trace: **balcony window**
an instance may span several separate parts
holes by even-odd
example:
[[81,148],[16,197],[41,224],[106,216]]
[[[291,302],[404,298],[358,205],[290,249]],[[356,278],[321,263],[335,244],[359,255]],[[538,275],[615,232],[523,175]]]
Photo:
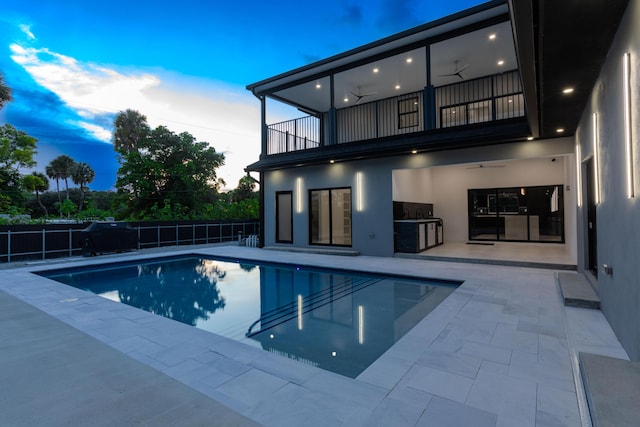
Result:
[[419,101],[418,97],[413,97],[411,98],[398,100],[398,129],[404,129],[419,126]]

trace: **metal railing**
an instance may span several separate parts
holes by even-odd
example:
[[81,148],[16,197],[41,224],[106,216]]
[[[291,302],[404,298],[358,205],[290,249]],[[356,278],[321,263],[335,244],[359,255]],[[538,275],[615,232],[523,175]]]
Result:
[[[138,249],[155,247],[206,244],[236,241],[246,236],[260,235],[260,223],[256,220],[226,221],[185,224],[181,223],[146,225],[142,223],[129,223],[137,230],[138,240]],[[61,229],[13,230],[0,231],[0,262],[10,262],[40,259],[44,260],[64,256],[82,255],[82,242],[81,233],[88,224],[77,224]]]
[[[507,72],[452,84],[435,88],[433,98],[425,100],[425,91],[418,91],[336,110],[335,121],[336,143],[341,144],[420,132],[430,129],[435,124],[435,128],[445,128],[525,116],[525,104],[518,69]],[[276,154],[315,148],[332,140],[328,135],[330,131],[326,129],[327,141],[321,141],[321,120],[313,115],[274,124],[267,126],[267,155]],[[432,105],[425,110],[425,105]]]
[[518,71],[514,70],[505,73],[489,76],[435,88],[436,127],[444,128],[525,116],[525,111],[524,99]]
[[268,139],[267,154],[276,154],[309,149],[318,147],[320,140],[320,120],[314,116],[307,116],[292,120],[273,124],[268,126]]

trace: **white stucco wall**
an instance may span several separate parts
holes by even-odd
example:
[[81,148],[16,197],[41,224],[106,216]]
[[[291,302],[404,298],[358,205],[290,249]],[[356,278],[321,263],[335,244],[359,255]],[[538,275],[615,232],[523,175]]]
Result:
[[[601,203],[596,207],[597,229],[597,257],[599,266],[607,264],[613,267],[613,275],[605,275],[600,268],[597,280],[590,273],[586,273],[596,288],[602,302],[602,310],[631,358],[640,361],[640,268],[640,179],[640,71],[640,0],[630,0],[628,7],[609,52],[599,77],[592,90],[589,102],[584,112],[576,134],[576,143],[580,145],[583,162],[593,155],[593,117],[596,113],[598,128],[597,134],[600,168],[599,173],[601,184]],[[623,56],[625,52],[631,53],[631,98],[634,177],[636,196],[630,200],[627,196],[625,138],[624,133]],[[584,271],[588,263],[586,250],[587,244],[586,205],[578,210],[579,252],[579,268]],[[585,170],[583,165],[583,182]]]

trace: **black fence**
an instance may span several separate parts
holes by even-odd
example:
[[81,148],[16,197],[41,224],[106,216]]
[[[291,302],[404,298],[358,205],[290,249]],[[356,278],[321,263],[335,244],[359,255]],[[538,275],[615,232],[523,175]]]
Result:
[[[8,263],[12,262],[82,255],[82,232],[90,223],[78,224],[13,225],[0,226],[0,262]],[[138,249],[157,247],[221,243],[226,242],[237,241],[243,237],[260,234],[260,223],[256,220],[226,220],[222,221],[168,221],[146,222],[129,222],[129,225],[137,230],[138,240]]]

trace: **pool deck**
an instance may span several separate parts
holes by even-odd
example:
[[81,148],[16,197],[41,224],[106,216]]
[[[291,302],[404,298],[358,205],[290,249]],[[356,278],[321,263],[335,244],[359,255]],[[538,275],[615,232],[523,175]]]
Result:
[[[301,363],[34,275],[32,271],[140,258],[157,258],[157,253],[132,253],[34,264],[0,271],[0,305],[0,338],[0,425],[37,425],[39,419],[50,425],[107,425],[250,425],[254,422],[269,426],[429,426],[587,426],[577,355],[582,352],[629,359],[600,311],[564,306],[554,270],[398,258],[356,257],[282,252],[232,246],[174,249],[171,254],[194,253],[422,277],[461,280],[465,283],[354,380]],[[123,405],[131,418],[124,418],[116,410]],[[33,317],[33,327],[16,320]],[[55,389],[73,391],[58,396]]]

